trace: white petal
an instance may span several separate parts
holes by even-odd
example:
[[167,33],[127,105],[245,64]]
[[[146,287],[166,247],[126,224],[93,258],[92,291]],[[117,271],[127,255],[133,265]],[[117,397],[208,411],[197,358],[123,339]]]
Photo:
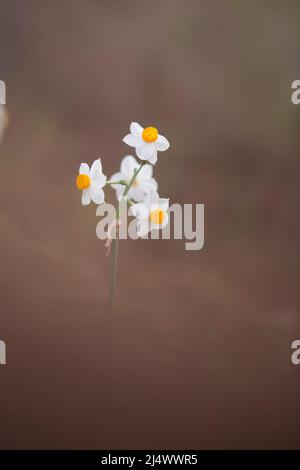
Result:
[[159,204],[159,196],[157,192],[155,191],[151,191],[149,194],[149,196],[151,204]]
[[136,136],[132,134],[128,134],[123,138],[123,142],[130,146],[135,147],[136,147],[141,144],[142,140],[142,138],[138,136]]
[[144,197],[143,203],[147,209],[148,213],[148,214],[154,209],[158,207],[159,196],[157,192],[153,191],[149,191],[151,192],[146,193]]
[[[115,184],[111,186],[116,192],[117,201],[118,200],[122,197],[125,189],[125,186],[123,185]],[[125,180],[126,178],[124,174],[120,172],[116,172],[118,173],[113,174],[110,179],[112,181],[116,181]]]
[[93,183],[97,186],[101,188],[104,186],[105,186],[107,178],[106,177],[103,173],[99,174],[98,176],[98,174],[92,179],[92,183]]
[[157,161],[157,151],[155,147],[155,151],[151,157],[148,161],[153,165],[155,165]]
[[102,204],[104,201],[104,191],[99,187],[93,184],[90,187],[90,193],[92,201],[97,204]]
[[144,129],[136,122],[132,122],[130,126],[130,130],[132,134],[136,136],[140,136],[142,133]]
[[98,159],[97,160],[96,159],[92,165],[91,169],[90,174],[91,179],[97,178],[100,176],[104,176],[102,172],[102,166],[101,161],[102,160]]
[[139,186],[144,193],[147,193],[151,191],[157,191],[158,185],[157,181],[153,178],[149,179],[151,180],[142,180]]
[[166,151],[169,147],[170,145],[167,139],[164,137],[160,135],[159,135],[156,141],[155,140],[155,145],[158,151]]
[[150,180],[150,177],[151,179],[153,173],[153,169],[152,165],[144,164],[137,177],[137,180],[140,181],[146,180]]
[[159,201],[159,206],[162,210],[167,211],[169,207],[169,199],[164,198],[160,198]]
[[[114,174],[110,177],[110,181],[118,181],[123,180],[125,179],[125,175],[124,175],[120,172],[118,172]],[[115,185],[111,185],[114,187],[115,187]]]
[[90,192],[90,190],[88,189],[86,189],[82,191],[82,204],[85,205],[89,205],[91,201]]
[[138,168],[139,166],[138,162],[137,162],[133,156],[127,155],[129,156],[124,157],[121,162],[121,174],[122,172],[125,176],[124,180],[125,179],[129,179],[133,176],[134,170]]
[[159,205],[157,204],[151,204],[149,212],[151,215],[151,212],[153,212],[159,209]]
[[137,202],[139,202],[143,201],[145,191],[143,191],[142,185],[137,186],[139,187],[131,187],[128,193],[128,198],[133,200]]
[[147,219],[148,217],[148,212],[146,206],[143,204],[145,203],[136,203],[138,204],[133,204],[130,208],[130,214],[134,216],[139,219]]
[[84,174],[88,175],[90,174],[89,165],[86,163],[81,163],[79,170],[79,174]]
[[150,160],[150,159],[156,152],[155,147],[153,143],[142,143],[141,145],[137,146],[136,151],[138,157],[142,160]]

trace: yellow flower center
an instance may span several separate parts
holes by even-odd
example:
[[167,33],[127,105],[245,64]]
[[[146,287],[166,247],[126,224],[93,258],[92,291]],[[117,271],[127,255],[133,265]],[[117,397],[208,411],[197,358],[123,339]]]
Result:
[[150,218],[151,222],[157,225],[161,225],[162,224],[165,217],[165,212],[161,209],[156,209],[150,212]]
[[79,190],[83,190],[88,188],[90,186],[91,182],[89,175],[83,174],[79,174],[77,177],[76,181],[76,185]]
[[143,140],[149,143],[156,141],[158,137],[158,130],[154,127],[148,127],[144,129],[142,133]]

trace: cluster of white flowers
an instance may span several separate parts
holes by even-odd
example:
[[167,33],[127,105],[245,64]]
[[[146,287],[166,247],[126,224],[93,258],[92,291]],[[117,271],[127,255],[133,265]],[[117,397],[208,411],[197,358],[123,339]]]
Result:
[[166,151],[169,147],[169,143],[167,139],[158,133],[158,130],[154,127],[142,128],[138,123],[134,122],[130,124],[130,133],[124,137],[123,141],[130,146],[135,148],[136,154],[141,161],[140,163],[131,155],[127,155],[122,159],[119,172],[113,174],[109,181],[102,171],[101,158],[95,160],[90,169],[88,163],[81,163],[76,182],[77,188],[82,191],[82,205],[88,205],[92,201],[98,205],[104,203],[105,199],[103,188],[106,186],[114,187],[118,201],[125,197],[131,205],[130,209],[131,213],[137,220],[137,234],[142,237],[150,231],[164,228],[168,222],[168,216],[169,200],[164,198],[160,198],[157,192],[158,185],[156,181],[153,177],[153,166],[157,161],[157,151]]

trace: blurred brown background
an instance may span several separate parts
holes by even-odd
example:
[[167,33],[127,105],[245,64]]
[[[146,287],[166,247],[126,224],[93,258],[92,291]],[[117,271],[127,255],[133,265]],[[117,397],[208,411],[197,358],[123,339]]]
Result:
[[[290,103],[290,82],[300,78],[300,6],[298,1],[213,1],[209,0],[47,1],[0,0],[0,78],[7,83],[7,99],[11,123],[0,149],[1,168],[0,203],[1,297],[0,338],[7,342],[7,366],[0,366],[0,445],[1,449],[82,448],[122,449],[155,448],[299,448],[300,396],[300,367],[291,365],[291,341],[300,338],[299,256],[299,190],[300,108]],[[184,251],[184,241],[122,241],[120,245],[118,299],[119,321],[113,325],[107,310],[110,259],[105,257],[104,243],[96,239],[96,205],[83,208],[74,183],[80,162],[102,158],[104,173],[109,175],[118,170],[120,159],[131,150],[121,141],[132,121],[155,126],[171,141],[170,151],[161,154],[155,172],[161,196],[170,198],[171,202],[205,204],[205,248],[198,252]]]

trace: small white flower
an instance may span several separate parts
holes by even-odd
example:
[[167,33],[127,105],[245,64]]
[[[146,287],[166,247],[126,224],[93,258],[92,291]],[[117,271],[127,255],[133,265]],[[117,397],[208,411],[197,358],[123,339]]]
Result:
[[155,164],[157,160],[157,151],[166,151],[169,147],[169,143],[167,139],[158,133],[158,130],[154,127],[148,127],[144,129],[137,122],[132,122],[130,126],[130,133],[124,137],[123,141],[130,146],[135,148],[137,156],[142,160],[145,160],[152,164]]
[[106,183],[106,177],[102,171],[102,166],[100,158],[95,160],[90,170],[88,163],[81,163],[76,181],[77,188],[82,191],[82,204],[86,205],[90,204],[91,200],[96,204],[100,204],[104,202],[104,192],[102,188]]
[[137,234],[140,238],[153,230],[157,230],[162,229],[168,224],[169,220],[168,210],[169,206],[169,199],[160,198],[157,192],[152,191],[145,196],[143,202],[132,205],[130,209],[131,214],[136,217],[137,221]]
[[[152,177],[153,169],[152,165],[144,164],[141,169],[137,175],[136,178],[127,195],[128,198],[138,202],[143,201],[144,195],[152,190],[156,191],[158,186],[156,180]],[[112,181],[123,181],[129,183],[133,176],[135,171],[141,166],[139,164],[133,156],[128,155],[123,158],[121,164],[120,168],[120,172],[114,174],[111,178]],[[114,189],[116,190],[117,198],[120,199],[125,191],[125,185],[114,185]]]

